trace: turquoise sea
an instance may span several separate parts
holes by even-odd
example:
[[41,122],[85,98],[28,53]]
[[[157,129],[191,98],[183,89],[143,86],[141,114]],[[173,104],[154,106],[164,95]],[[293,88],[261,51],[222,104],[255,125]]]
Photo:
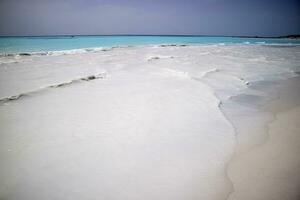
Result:
[[290,44],[300,44],[300,40],[295,39],[277,38],[253,38],[231,37],[205,36],[148,36],[134,35],[130,36],[126,35],[97,35],[93,36],[38,36],[12,37],[0,36],[0,54],[12,53],[35,52],[51,51],[66,50],[86,48],[90,48],[108,46],[136,45],[155,44],[180,44],[215,43],[245,43]]

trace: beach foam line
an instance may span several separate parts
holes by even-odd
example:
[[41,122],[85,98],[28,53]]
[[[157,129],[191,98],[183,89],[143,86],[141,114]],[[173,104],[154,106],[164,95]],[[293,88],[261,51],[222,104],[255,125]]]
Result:
[[156,48],[178,47],[182,47],[197,46],[199,45],[204,46],[211,45],[215,46],[236,45],[256,45],[272,47],[279,47],[277,48],[284,47],[282,48],[289,47],[295,47],[300,46],[300,44],[290,43],[275,43],[257,42],[253,42],[245,41],[247,42],[235,43],[228,42],[226,43],[178,43],[180,44],[173,43],[169,43],[157,45],[152,44],[136,45],[126,45],[106,46],[108,47],[102,46],[87,48],[79,48],[66,50],[40,51],[27,52],[7,53],[0,53],[0,58],[3,57],[25,56],[39,55],[43,56],[43,55],[47,56],[56,55],[68,55],[84,53],[91,52],[110,51],[114,49],[123,48],[138,47],[143,46],[148,46]]
[[[225,162],[225,175],[227,179],[230,183],[230,189],[225,199],[226,200],[228,200],[235,191],[235,184],[232,178],[231,178],[228,168],[229,170],[230,165],[233,161],[234,157],[235,154],[236,156],[236,152],[238,143],[238,132],[237,128],[236,128],[231,120],[226,114],[224,110],[222,109],[223,103],[220,99],[218,106],[218,107],[220,111],[223,115],[226,120],[231,124],[234,134],[234,145],[232,154],[227,162]],[[216,94],[215,93],[216,98],[218,98]]]
[[[38,55],[42,56],[61,55],[70,55],[83,53],[92,52],[99,52],[104,51],[104,52],[113,50],[114,49],[126,48],[142,46],[154,46],[152,45],[137,45],[133,46],[131,45],[127,45],[121,46],[123,45],[118,45],[116,46],[111,46],[107,47],[101,46],[97,47],[85,48],[72,49],[66,50],[43,51],[32,52],[28,52],[8,53],[0,53],[0,58],[2,57],[6,57],[25,56],[29,56]],[[155,47],[185,47],[190,45],[182,44],[163,44],[161,45],[155,45]]]
[[228,192],[225,198],[225,200],[229,199],[231,195],[235,192],[235,188],[233,180],[230,176],[229,171],[229,167],[233,160],[236,153],[236,151],[238,143],[238,131],[231,120],[230,117],[227,116],[225,111],[222,109],[223,103],[223,102],[218,96],[215,90],[208,84],[203,81],[204,78],[208,75],[220,72],[220,69],[216,68],[212,68],[202,73],[201,78],[197,78],[193,77],[193,80],[198,81],[202,83],[208,87],[214,95],[215,97],[218,101],[218,106],[217,106],[219,110],[222,114],[226,120],[231,126],[233,131],[234,145],[233,150],[230,157],[229,158],[224,164],[224,173],[226,177],[226,178],[230,184],[230,187]]
[[102,46],[98,47],[86,48],[73,49],[65,50],[43,51],[31,52],[6,53],[0,53],[0,58],[3,57],[27,56],[40,55],[38,56],[65,55],[69,55],[85,53],[90,52],[99,52],[104,51],[102,52],[110,51],[114,49],[123,48],[137,47],[142,46],[150,46],[156,48],[177,47],[185,47],[199,45],[205,46],[209,45],[218,46],[224,46],[228,44],[233,45],[257,45],[280,48],[295,47],[300,46],[300,44],[287,43],[287,44],[276,43],[254,42],[245,42],[241,43],[213,43],[199,44],[201,43],[193,44],[172,44],[150,45],[138,45],[114,46],[106,47]]
[[223,103],[223,102],[218,96],[215,90],[208,84],[203,81],[204,77],[205,79],[207,75],[219,72],[221,71],[217,68],[213,68],[203,72],[201,77],[199,78],[195,77],[191,77],[194,81],[198,81],[207,86],[210,90],[214,96],[217,100],[218,101],[217,106],[220,112],[228,123],[229,123],[232,128],[233,132],[234,143],[233,150],[231,153],[231,155],[228,160],[224,163],[224,174],[230,185],[228,192],[225,198],[225,200],[229,199],[231,195],[235,192],[235,189],[233,180],[230,176],[228,168],[233,160],[236,153],[236,149],[238,144],[238,132],[236,128],[230,118],[230,117],[227,116],[225,111],[222,109]]
[[102,79],[106,77],[107,74],[104,72],[105,73],[100,73],[95,75],[91,75],[68,81],[61,83],[51,85],[47,86],[34,90],[30,91],[7,97],[2,98],[0,99],[0,103],[6,103],[10,101],[13,101],[18,100],[31,94],[43,91],[50,88],[58,88],[81,82],[85,81],[85,82],[94,80],[98,79]]
[[42,56],[61,55],[69,55],[85,53],[89,52],[93,52],[110,51],[114,49],[123,48],[128,48],[133,46],[113,46],[111,47],[102,47],[84,48],[76,49],[64,50],[48,51],[32,52],[28,52],[10,53],[0,53],[0,58],[3,57],[7,57],[24,56],[30,56],[37,55]]

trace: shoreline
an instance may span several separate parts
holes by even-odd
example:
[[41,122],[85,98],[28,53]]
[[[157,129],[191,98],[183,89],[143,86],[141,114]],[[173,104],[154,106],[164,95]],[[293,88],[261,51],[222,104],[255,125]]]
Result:
[[[300,139],[300,136],[295,135],[292,131],[285,133],[282,132],[283,125],[287,123],[287,119],[291,121],[290,126],[297,127],[296,129],[300,130],[300,126],[295,123],[300,116],[300,93],[295,100],[295,95],[300,89],[300,75],[286,80],[279,81],[278,85],[276,86],[279,94],[278,98],[268,102],[263,106],[266,111],[271,112],[274,118],[265,124],[266,129],[265,132],[266,136],[263,142],[259,142],[245,151],[235,153],[230,161],[226,170],[233,185],[233,190],[228,196],[227,200],[244,199],[254,200],[261,199],[287,199],[291,200],[300,198],[300,194],[297,190],[289,191],[293,194],[285,193],[283,188],[296,186],[298,183],[289,184],[289,180],[285,180],[285,186],[276,187],[275,183],[270,182],[270,173],[272,173],[272,177],[276,177],[290,176],[286,175],[282,172],[278,173],[276,166],[268,165],[268,163],[283,161],[288,162],[295,162],[300,164],[300,159],[294,156],[295,160],[286,160],[287,155],[300,154],[300,149],[297,153],[297,146],[300,147],[300,146],[296,144],[290,150],[284,149],[289,153],[286,153],[286,157],[280,157],[274,158],[274,154],[271,152],[281,152],[277,150],[282,148],[285,145],[293,144],[292,140],[287,137],[290,137],[295,140]],[[295,172],[295,163],[282,168],[289,171],[294,175],[299,174],[297,170]],[[277,142],[277,145],[272,144],[272,141],[280,140],[282,141],[286,140],[287,142],[283,144]],[[268,188],[268,190],[259,190],[260,187]],[[283,130],[287,130],[291,128],[286,125]],[[293,98],[288,98],[289,94],[293,96]],[[289,101],[294,100],[294,105]],[[267,153],[265,149],[271,149]],[[284,184],[283,181],[276,184]],[[260,182],[264,182],[264,184],[260,186]],[[238,143],[236,148],[240,148]],[[265,155],[262,160],[262,154]],[[281,128],[281,132],[277,131]],[[268,172],[264,171],[268,168]],[[253,187],[257,190],[252,189]],[[255,165],[256,162],[258,166]]]
[[[141,35],[135,36],[118,35],[96,36],[34,36],[0,37],[0,56],[11,55],[21,55],[28,56],[32,54],[41,54],[46,55],[49,53],[63,52],[65,51],[70,52],[91,51],[102,48],[112,48],[134,46],[134,47],[152,45],[173,45],[180,44],[185,45],[230,44],[263,44],[270,45],[274,44],[287,45],[300,45],[300,41],[299,38],[282,37],[253,37],[241,36],[239,37],[223,36],[154,36]],[[5,43],[11,43],[10,47],[5,46]],[[93,43],[89,40],[94,37]],[[61,43],[65,44],[63,49]]]
[[20,56],[22,57],[39,56],[52,56],[67,55],[71,55],[89,53],[93,53],[111,51],[114,49],[127,48],[136,48],[159,47],[188,47],[195,46],[193,47],[202,46],[209,46],[218,45],[222,46],[241,45],[241,46],[246,45],[255,45],[275,47],[299,47],[300,43],[279,43],[257,42],[253,42],[246,41],[242,42],[223,42],[191,43],[179,42],[167,43],[139,44],[109,45],[89,47],[77,48],[57,50],[32,51],[6,52],[0,52],[0,58]]

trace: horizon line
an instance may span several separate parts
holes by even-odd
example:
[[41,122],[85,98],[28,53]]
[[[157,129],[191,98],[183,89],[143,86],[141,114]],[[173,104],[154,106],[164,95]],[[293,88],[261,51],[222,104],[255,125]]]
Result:
[[300,34],[292,34],[276,36],[268,36],[252,35],[254,36],[248,35],[217,35],[197,34],[52,34],[48,35],[0,35],[0,37],[67,37],[86,36],[151,36],[170,37],[227,37],[246,38],[277,38],[300,37]]

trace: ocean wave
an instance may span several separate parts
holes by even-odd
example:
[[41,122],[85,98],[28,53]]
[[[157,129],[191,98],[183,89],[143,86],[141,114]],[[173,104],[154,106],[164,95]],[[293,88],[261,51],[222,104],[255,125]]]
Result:
[[12,53],[0,53],[0,58],[2,57],[6,57],[25,56],[31,56],[35,55],[44,56],[48,56],[55,55],[53,56],[60,55],[70,55],[84,53],[91,52],[110,51],[117,48],[123,48],[125,47],[115,46],[113,47],[99,47],[89,48],[75,49],[65,50],[49,51],[31,52]]
[[184,44],[162,44],[160,45],[154,45],[156,46],[150,45],[134,45],[136,46],[128,45],[123,46],[117,45],[119,46],[102,47],[82,48],[76,49],[62,50],[46,51],[28,52],[8,53],[0,53],[0,59],[4,57],[26,56],[32,56],[36,55],[41,56],[47,56],[68,55],[79,54],[83,53],[92,52],[110,51],[114,49],[126,48],[142,46],[162,47],[186,47],[190,45]]
[[235,43],[229,42],[223,43],[225,42],[217,43],[194,43],[192,46],[189,42],[189,44],[171,44],[173,43],[168,44],[150,45],[152,44],[140,45],[133,45],[135,46],[130,45],[120,46],[121,45],[115,46],[103,47],[81,48],[77,49],[61,50],[45,51],[29,52],[7,53],[0,53],[0,59],[4,57],[27,56],[39,55],[40,56],[48,56],[55,55],[53,56],[62,55],[68,55],[84,53],[91,52],[110,51],[114,49],[125,48],[136,47],[140,46],[144,47],[145,46],[149,46],[153,48],[177,47],[200,46],[204,46],[211,45],[215,46],[240,45],[259,45],[263,46],[279,48],[283,47],[299,47],[300,45],[300,44],[290,43],[268,43],[263,41],[261,42],[254,42],[244,41],[246,42]]

